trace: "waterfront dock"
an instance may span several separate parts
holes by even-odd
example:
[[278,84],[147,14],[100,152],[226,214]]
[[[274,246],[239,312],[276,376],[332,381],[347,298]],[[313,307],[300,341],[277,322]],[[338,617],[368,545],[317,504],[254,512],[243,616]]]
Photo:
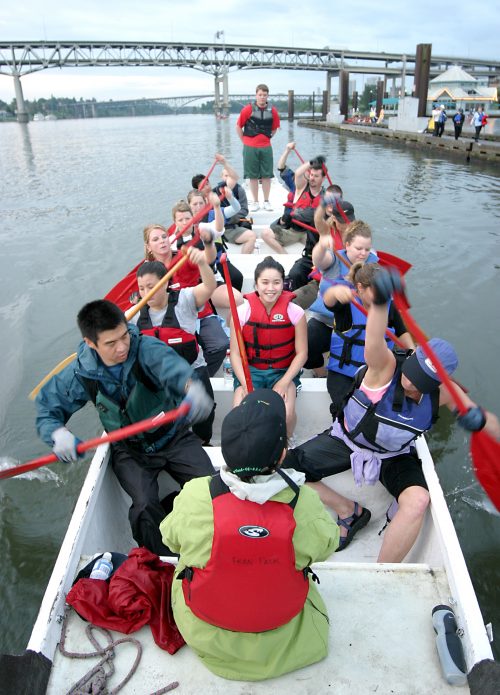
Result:
[[451,135],[444,134],[441,138],[434,137],[430,134],[390,130],[385,127],[346,123],[338,124],[315,120],[302,119],[297,122],[301,126],[340,133],[351,136],[368,138],[372,140],[402,145],[418,149],[444,153],[462,158],[469,162],[486,160],[500,164],[500,138],[491,136],[476,143],[469,132],[465,132],[458,141]]

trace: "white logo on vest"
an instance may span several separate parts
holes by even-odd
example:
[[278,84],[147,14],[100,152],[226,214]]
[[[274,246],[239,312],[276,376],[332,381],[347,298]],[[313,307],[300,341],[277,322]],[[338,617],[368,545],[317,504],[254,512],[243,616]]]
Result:
[[265,528],[260,526],[253,526],[247,525],[239,528],[238,530],[240,534],[246,537],[251,538],[264,538],[270,535],[270,531]]

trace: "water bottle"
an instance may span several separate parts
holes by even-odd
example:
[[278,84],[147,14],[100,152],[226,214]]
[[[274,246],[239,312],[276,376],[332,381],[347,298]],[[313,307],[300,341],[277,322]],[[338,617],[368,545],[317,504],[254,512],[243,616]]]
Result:
[[263,242],[263,240],[259,238],[257,238],[255,242],[254,253],[254,255],[259,255],[260,253],[260,249]]
[[450,607],[445,605],[438,605],[432,609],[432,621],[434,629],[436,633],[436,643],[439,656],[444,677],[450,685],[462,686],[467,683],[466,667],[461,640],[457,633],[457,625],[454,613]]
[[233,385],[233,372],[231,363],[230,358],[230,350],[227,350],[226,355],[223,362],[223,369],[224,385]]
[[94,565],[90,575],[90,579],[107,580],[110,576],[113,569],[111,553],[105,552],[102,557],[97,560]]

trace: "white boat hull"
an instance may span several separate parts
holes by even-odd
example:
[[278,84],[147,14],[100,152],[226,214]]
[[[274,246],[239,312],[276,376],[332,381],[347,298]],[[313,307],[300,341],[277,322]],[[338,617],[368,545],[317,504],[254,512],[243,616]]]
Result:
[[[448,693],[452,689],[443,679],[435,646],[431,617],[432,608],[439,603],[451,604],[456,614],[468,670],[479,662],[492,658],[491,647],[467,569],[426,442],[422,437],[417,443],[431,497],[431,505],[419,538],[403,564],[382,565],[375,563],[381,541],[378,533],[385,522],[385,512],[391,500],[380,484],[370,488],[355,488],[350,471],[323,481],[372,510],[372,521],[346,550],[318,566],[322,591],[330,610],[330,656],[323,662],[266,683],[247,684],[227,681],[210,674],[186,646],[172,657],[155,646],[146,626],[137,635],[146,648],[139,675],[133,678],[122,693],[149,693],[173,680],[180,680],[181,692],[227,693],[346,693]],[[127,553],[134,545],[128,522],[128,501],[108,463],[108,447],[101,446],[93,458],[50,580],[27,648],[42,654],[55,663],[47,692],[57,695],[66,691],[90,666],[66,659],[56,653],[65,607],[65,598],[79,566],[95,554],[109,550]],[[296,436],[301,442],[330,425],[329,402],[324,379],[305,378],[297,400],[298,426]],[[217,407],[214,431],[219,432],[222,418],[231,407],[232,389],[220,379],[213,379]],[[70,621],[69,642],[79,651],[92,649],[83,643],[83,622],[75,614]],[[239,256],[235,262],[245,275],[244,292],[252,289],[254,268],[259,256]],[[216,467],[221,463],[221,450],[215,446],[206,450]],[[128,656],[117,654],[116,667],[125,669]],[[288,269],[298,255],[279,257]],[[280,195],[273,183],[275,202]]]

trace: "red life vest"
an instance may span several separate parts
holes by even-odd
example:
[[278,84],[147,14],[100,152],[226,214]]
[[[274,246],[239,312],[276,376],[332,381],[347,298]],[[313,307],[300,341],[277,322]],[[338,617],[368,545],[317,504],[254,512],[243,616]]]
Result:
[[250,305],[250,316],[248,321],[242,328],[242,333],[245,344],[249,364],[255,368],[264,370],[271,368],[280,369],[289,367],[295,356],[295,327],[290,321],[288,314],[288,305],[295,294],[284,290],[276,302],[269,315],[256,292],[244,295]]
[[196,360],[199,350],[195,335],[188,332],[181,328],[175,312],[176,307],[180,293],[169,291],[167,309],[160,326],[153,327],[150,316],[148,304],[141,308],[137,325],[141,333],[155,337],[161,340],[174,349],[177,353],[191,364]]
[[177,578],[181,579],[186,603],[194,614],[203,621],[225,629],[240,632],[262,632],[274,629],[287,623],[303,609],[309,589],[308,568],[297,570],[295,566],[295,553],[292,539],[296,524],[293,513],[300,491],[297,486],[295,496],[290,503],[269,501],[263,504],[240,499],[233,495],[217,473],[210,482],[214,519],[214,533],[211,555],[205,569],[186,567]]
[[316,209],[320,202],[322,190],[314,196],[311,194],[309,184],[307,184],[306,187],[297,200],[293,204],[294,210],[300,209],[311,208]]

